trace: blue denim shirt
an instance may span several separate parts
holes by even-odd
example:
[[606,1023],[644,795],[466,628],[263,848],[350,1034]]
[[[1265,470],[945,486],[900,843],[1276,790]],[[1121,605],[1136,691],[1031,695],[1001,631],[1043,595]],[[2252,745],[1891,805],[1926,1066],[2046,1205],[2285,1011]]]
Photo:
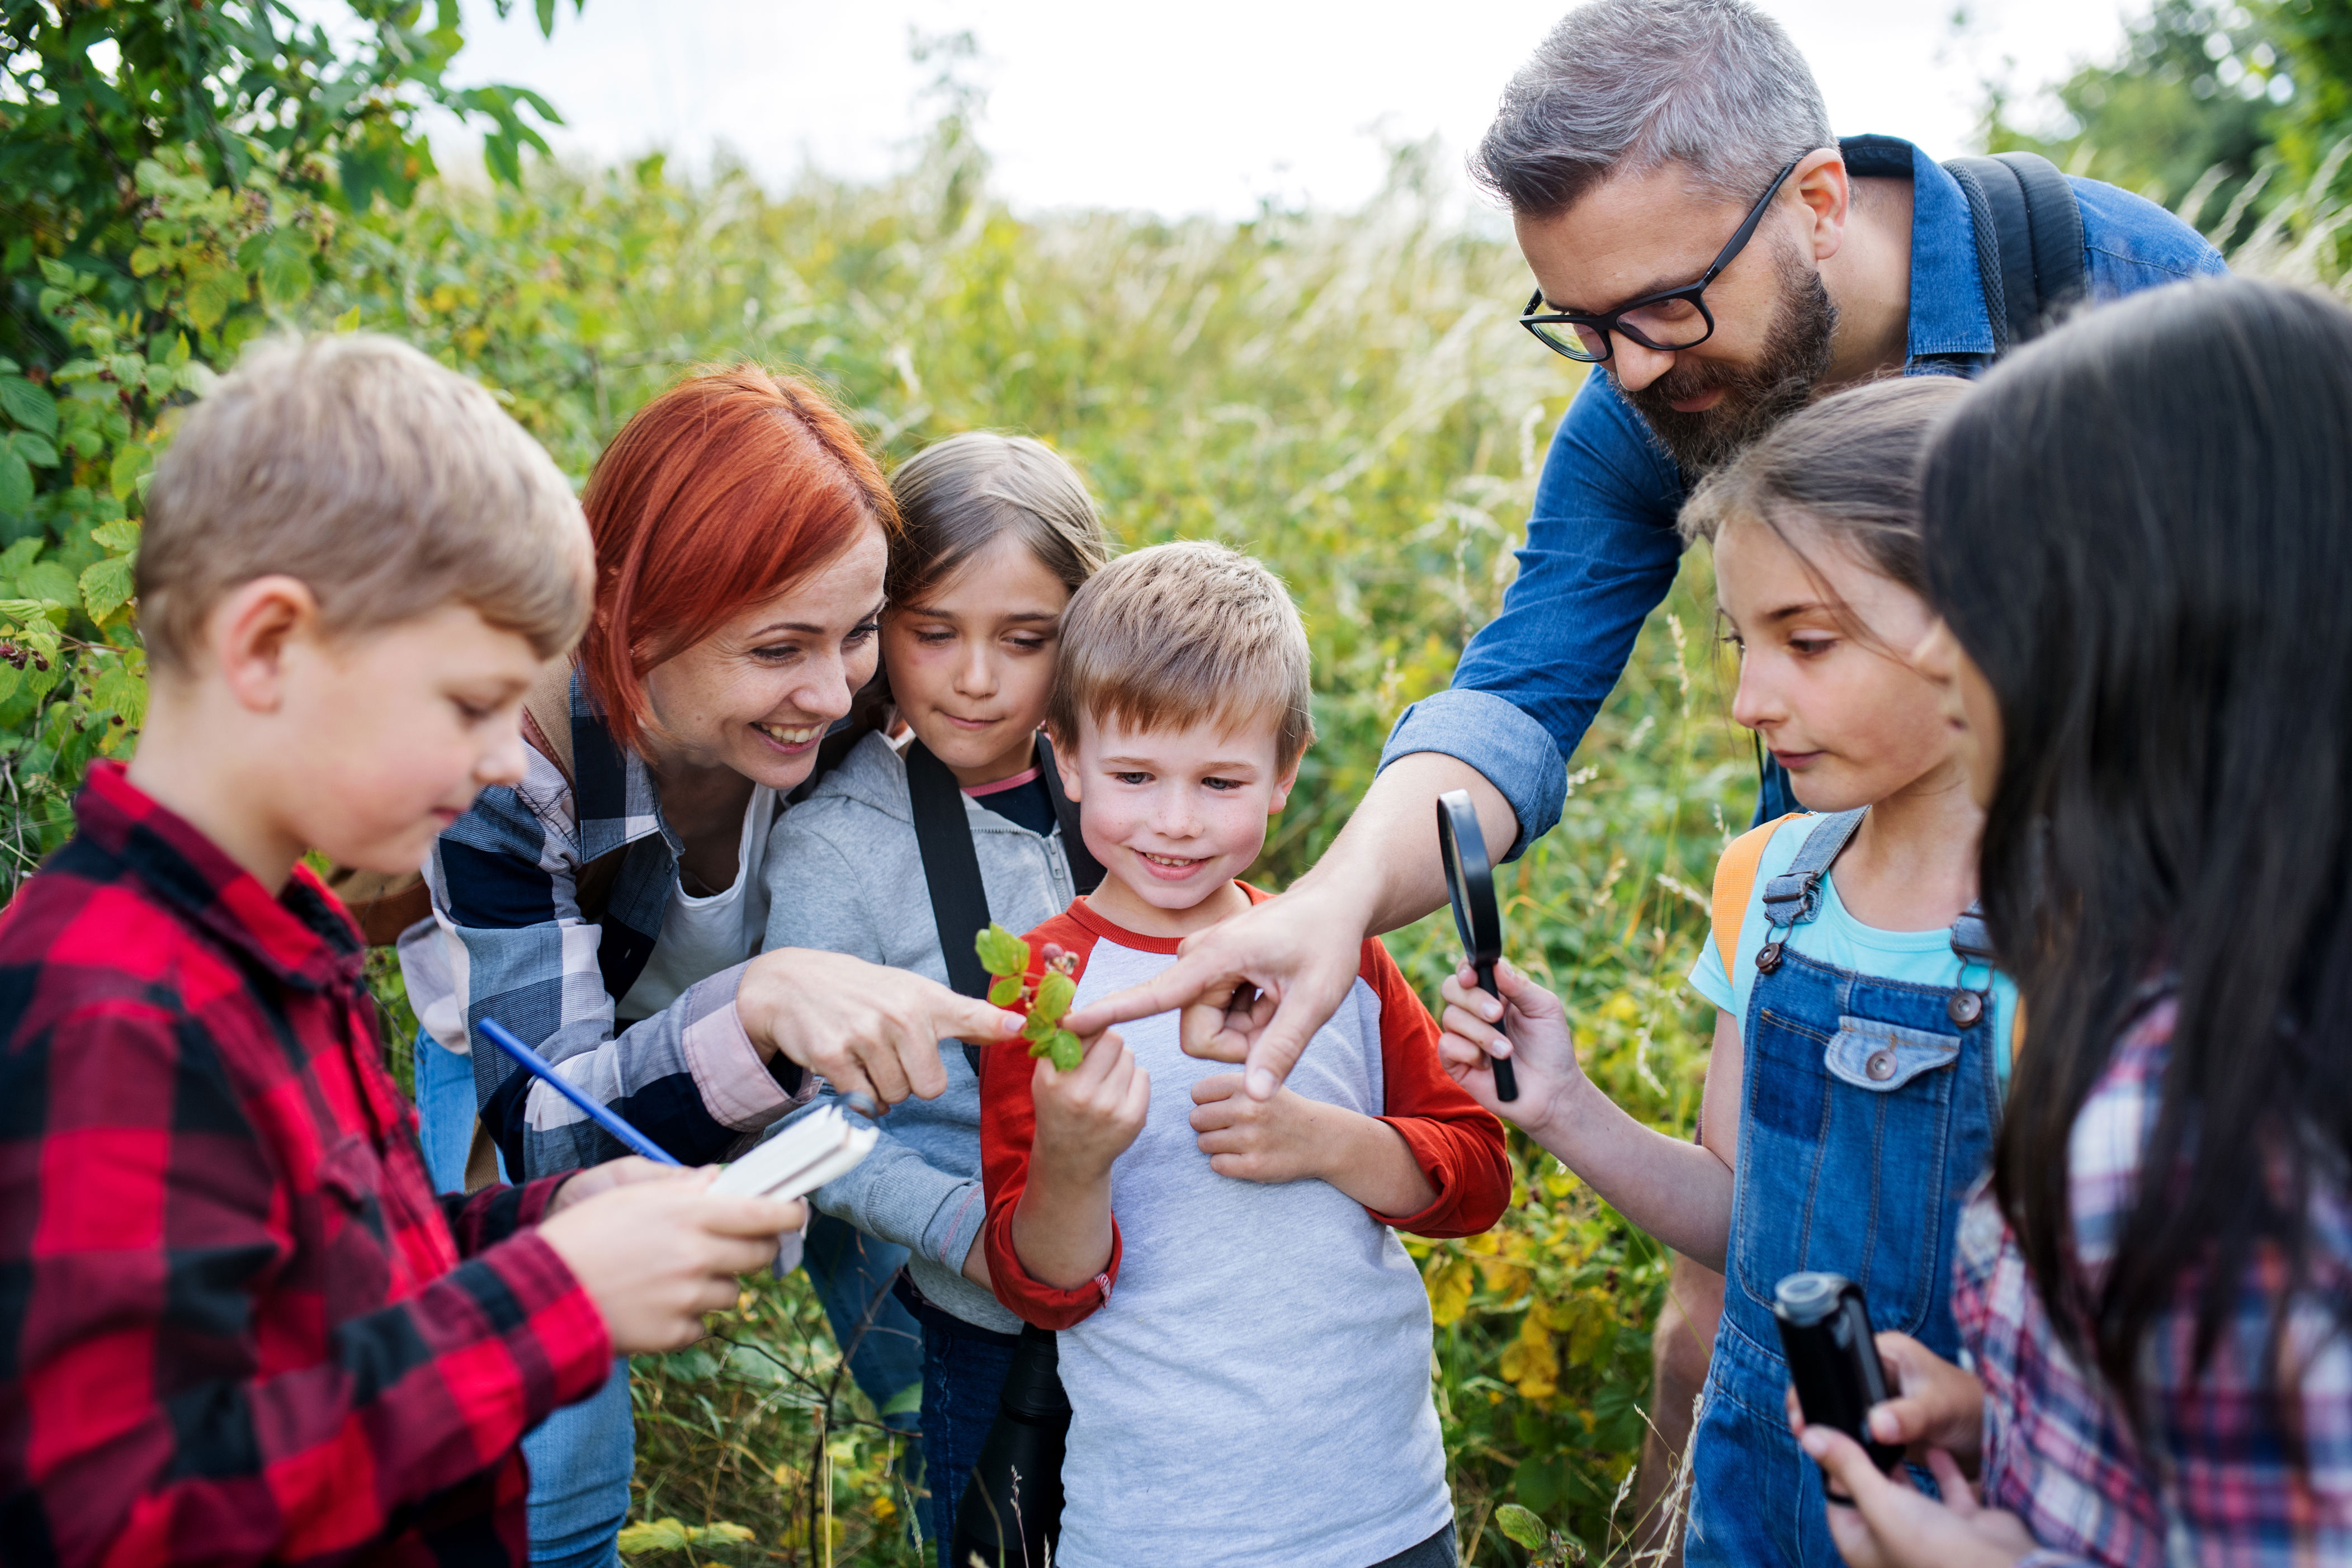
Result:
[[[1607,374],[1589,374],[1553,437],[1517,559],[1520,567],[1498,616],[1475,634],[1458,664],[1452,687],[1407,708],[1387,739],[1381,765],[1415,752],[1451,754],[1477,769],[1508,798],[1521,828],[1512,858],[1557,823],[1565,799],[1566,764],[1600,705],[1619,679],[1644,619],[1671,588],[1681,551],[1675,521],[1689,488],[1676,466]],[[1994,340],[1978,270],[1970,213],[1958,184],[1925,152],[1894,137],[1843,138],[1840,147],[1854,176],[1909,176],[1915,184],[1906,374],[1978,374],[1991,363]],[[2092,299],[2101,300],[2227,268],[2219,254],[2186,224],[2150,202],[2105,184],[2076,178]],[[1793,807],[1768,800],[1770,815]]]

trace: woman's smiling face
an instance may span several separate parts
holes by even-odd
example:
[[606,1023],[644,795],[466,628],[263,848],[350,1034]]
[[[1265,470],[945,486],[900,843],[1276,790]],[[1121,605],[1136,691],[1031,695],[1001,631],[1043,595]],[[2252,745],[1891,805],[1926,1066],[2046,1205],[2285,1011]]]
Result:
[[741,610],[711,636],[648,671],[645,679],[651,710],[647,736],[656,772],[725,767],[779,791],[789,789],[807,777],[827,727],[849,712],[853,694],[873,676],[887,549],[880,528],[869,526],[830,563],[784,593]]

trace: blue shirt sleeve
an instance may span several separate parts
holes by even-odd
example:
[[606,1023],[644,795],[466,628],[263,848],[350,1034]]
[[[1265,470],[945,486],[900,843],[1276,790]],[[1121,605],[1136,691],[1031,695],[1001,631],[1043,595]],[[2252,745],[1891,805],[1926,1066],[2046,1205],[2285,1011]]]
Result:
[[1516,580],[1506,593],[1502,612],[1474,637],[1457,666],[1451,689],[1415,703],[1401,715],[1383,749],[1382,766],[1407,753],[1432,752],[1454,756],[1475,768],[1506,795],[1520,825],[1511,858],[1556,824],[1565,800],[1566,766],[1598,708],[1620,679],[1643,623],[1672,586],[1681,551],[1674,522],[1686,492],[1678,470],[1603,371],[1591,372],[1552,440],[1537,491]]

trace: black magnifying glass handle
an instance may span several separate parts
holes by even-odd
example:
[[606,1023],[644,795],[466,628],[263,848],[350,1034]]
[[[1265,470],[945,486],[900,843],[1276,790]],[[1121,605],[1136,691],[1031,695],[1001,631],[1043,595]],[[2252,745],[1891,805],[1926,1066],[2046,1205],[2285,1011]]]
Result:
[[[1518,1097],[1514,1065],[1510,1058],[1489,1056],[1489,1061],[1493,1070],[1497,1100],[1504,1102],[1515,1101]],[[1495,963],[1482,963],[1475,966],[1479,985],[1489,994],[1500,998],[1495,977]]]
[[[1494,974],[1503,953],[1502,922],[1486,843],[1471,798],[1465,791],[1448,791],[1438,798],[1436,819],[1440,849],[1453,912],[1466,959],[1483,990],[1501,1001]],[[1507,1058],[1489,1056],[1498,1101],[1516,1101],[1518,1092],[1513,1063]]]

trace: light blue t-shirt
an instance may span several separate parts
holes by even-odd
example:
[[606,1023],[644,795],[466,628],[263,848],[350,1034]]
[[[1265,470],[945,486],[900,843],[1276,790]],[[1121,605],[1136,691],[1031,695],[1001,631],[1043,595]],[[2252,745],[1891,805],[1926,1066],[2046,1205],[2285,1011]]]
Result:
[[[1963,983],[1962,963],[1951,946],[1949,927],[1920,931],[1886,931],[1864,924],[1846,909],[1835,888],[1835,866],[1822,882],[1821,905],[1813,920],[1792,927],[1786,945],[1815,962],[1852,972],[1914,984],[1956,988]],[[1763,909],[1763,892],[1773,878],[1787,870],[1820,816],[1804,814],[1780,823],[1765,847],[1739,929],[1735,969],[1727,974],[1711,931],[1688,976],[1693,987],[1744,1026],[1758,971],[1755,961],[1770,929]],[[1992,977],[1991,1001],[1998,1085],[2004,1097],[2010,1079],[2018,995],[2012,980],[1996,972]],[[1964,978],[1971,988],[1982,989],[1987,973],[1972,964]]]

